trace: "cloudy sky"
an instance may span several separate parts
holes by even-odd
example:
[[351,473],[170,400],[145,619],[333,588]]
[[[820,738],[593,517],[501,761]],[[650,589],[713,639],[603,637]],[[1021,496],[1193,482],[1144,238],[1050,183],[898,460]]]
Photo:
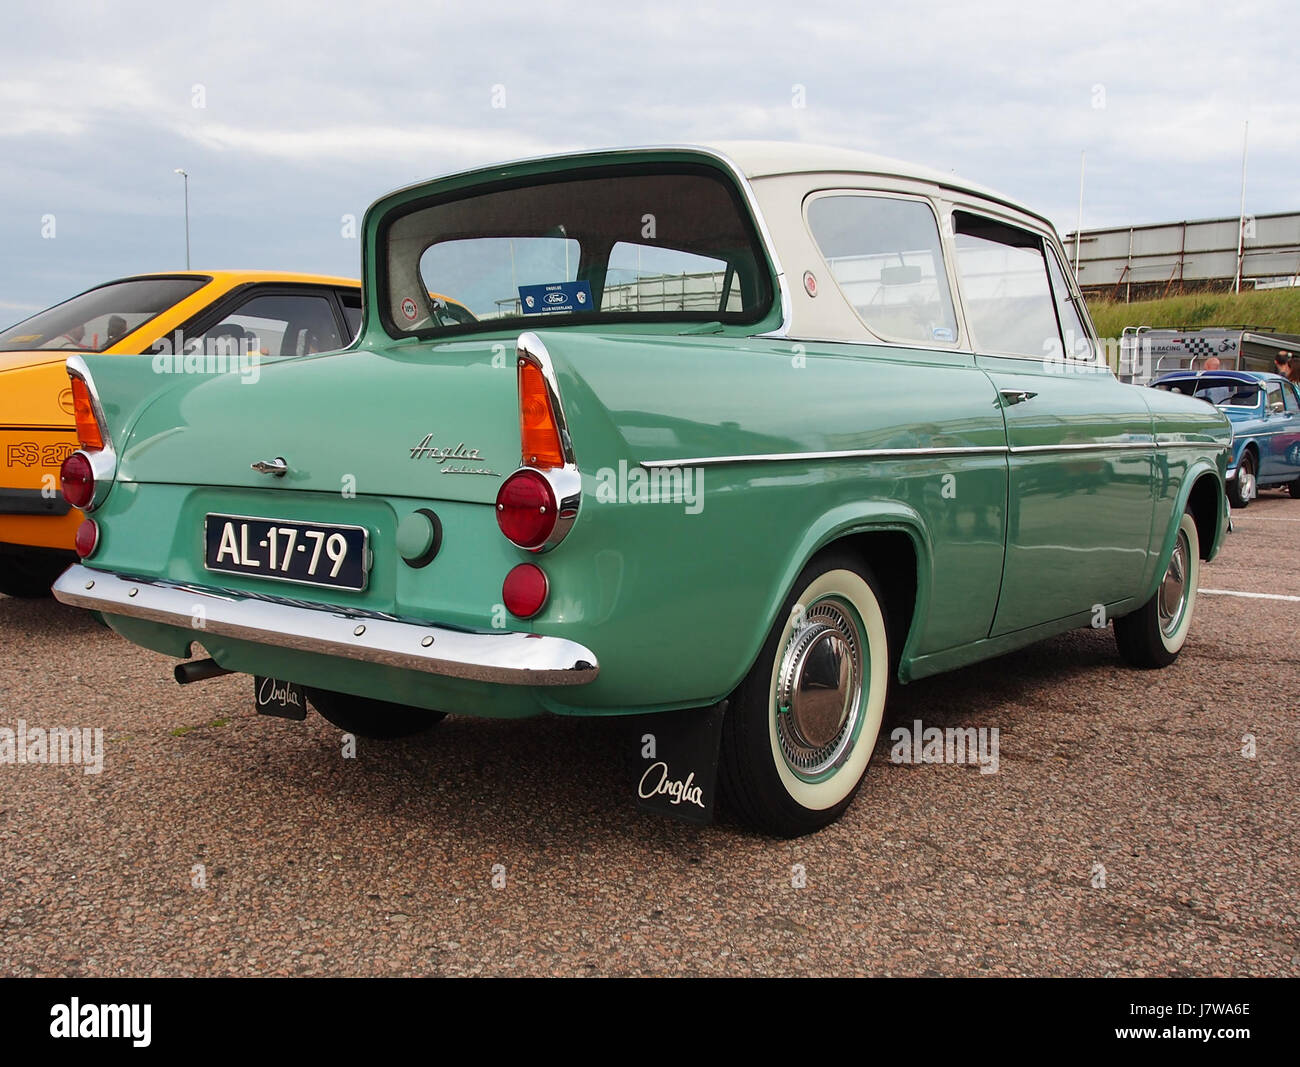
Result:
[[920,162],[993,186],[1049,214],[1062,233],[1075,227],[1081,151],[1086,151],[1084,227],[1236,214],[1238,208],[1243,122],[1250,120],[1247,212],[1300,210],[1300,70],[1295,62],[1300,16],[1293,2],[1198,0],[1124,2],[820,3],[747,0],[742,3],[623,2],[355,3],[88,3],[6,0],[0,76],[0,326],[110,277],[185,265],[181,166],[189,173],[194,267],[259,267],[357,275],[360,243],[343,235],[343,220],[389,189],[450,170],[564,148],[753,138],[835,143]]

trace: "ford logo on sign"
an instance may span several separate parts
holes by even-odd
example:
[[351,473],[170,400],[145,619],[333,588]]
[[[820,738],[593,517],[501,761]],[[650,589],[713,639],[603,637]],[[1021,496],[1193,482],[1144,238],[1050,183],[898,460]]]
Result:
[[544,295],[544,303],[551,305],[566,303],[567,299],[566,295],[562,292],[553,292]]

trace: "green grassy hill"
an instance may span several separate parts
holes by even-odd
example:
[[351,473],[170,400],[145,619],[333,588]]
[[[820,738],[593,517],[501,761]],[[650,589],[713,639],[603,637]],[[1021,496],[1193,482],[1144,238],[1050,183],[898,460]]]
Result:
[[1280,332],[1300,333],[1300,288],[1230,293],[1200,293],[1129,303],[1092,299],[1088,303],[1090,313],[1100,338],[1118,338],[1124,326],[1181,327],[1198,327],[1222,325],[1246,325],[1272,328]]

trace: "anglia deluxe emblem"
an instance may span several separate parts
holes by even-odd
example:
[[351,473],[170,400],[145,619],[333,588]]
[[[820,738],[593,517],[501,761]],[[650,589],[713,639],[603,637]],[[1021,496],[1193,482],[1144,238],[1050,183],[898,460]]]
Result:
[[410,459],[433,459],[439,464],[442,474],[464,474],[498,476],[497,472],[487,467],[477,448],[470,448],[462,441],[453,446],[439,446],[434,443],[434,435],[430,432],[415,446],[410,449]]

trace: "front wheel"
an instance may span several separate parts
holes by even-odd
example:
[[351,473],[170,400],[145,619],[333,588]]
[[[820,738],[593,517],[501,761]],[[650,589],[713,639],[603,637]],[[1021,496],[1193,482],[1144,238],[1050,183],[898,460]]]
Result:
[[1294,499],[1300,499],[1300,477],[1288,483],[1287,487],[1290,496]]
[[840,818],[861,784],[881,726],[889,677],[888,630],[882,600],[871,572],[847,554],[836,552],[817,557],[805,568],[775,622],[756,663],[733,695],[722,726],[721,781],[724,795],[737,816],[757,830],[790,838],[814,831]]
[[1239,462],[1236,477],[1228,485],[1228,496],[1233,508],[1244,509],[1256,497],[1258,489],[1253,454],[1248,448],[1243,453]]
[[1187,638],[1195,604],[1200,565],[1199,536],[1191,512],[1184,512],[1181,518],[1172,556],[1160,584],[1152,598],[1135,612],[1114,620],[1115,639],[1122,658],[1130,665],[1141,668],[1158,668],[1166,666],[1176,659]]
[[308,700],[322,716],[338,728],[360,737],[372,739],[395,739],[415,735],[426,731],[445,718],[445,713],[331,691],[309,688],[305,692]]

